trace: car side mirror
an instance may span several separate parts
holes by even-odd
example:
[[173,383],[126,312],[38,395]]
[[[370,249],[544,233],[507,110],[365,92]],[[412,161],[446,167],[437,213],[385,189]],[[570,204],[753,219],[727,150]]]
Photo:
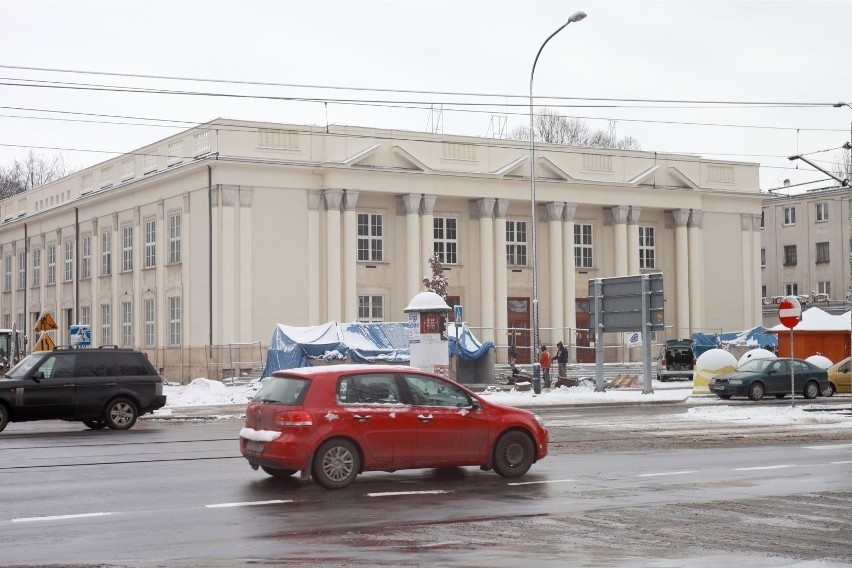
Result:
[[40,370],[35,372],[34,372],[32,376],[31,377],[35,382],[39,382],[45,378],[44,372]]
[[482,410],[482,406],[480,402],[476,399],[472,399],[471,404],[472,410],[476,411],[480,411]]

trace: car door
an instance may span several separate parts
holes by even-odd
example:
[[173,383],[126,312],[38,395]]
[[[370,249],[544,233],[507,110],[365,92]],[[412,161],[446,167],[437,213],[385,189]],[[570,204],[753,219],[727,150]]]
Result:
[[113,353],[108,351],[92,350],[87,350],[78,356],[76,367],[77,383],[75,416],[79,418],[95,418],[100,417],[108,399],[119,391],[115,374]]
[[44,377],[34,378],[23,390],[22,401],[23,413],[26,419],[53,419],[73,417],[75,400],[75,379],[69,369],[73,371],[73,355],[60,353],[48,355],[33,369],[32,378],[37,373]]
[[489,421],[483,409],[475,408],[469,394],[450,381],[431,376],[406,373],[403,378],[416,420],[416,440],[414,460],[418,467],[436,467],[484,463],[488,450]]
[[780,359],[777,359],[768,364],[764,376],[766,394],[770,395],[779,394],[790,394],[790,378],[789,361]]
[[362,373],[342,376],[338,379],[336,398],[340,411],[339,419],[343,422],[340,426],[344,432],[353,432],[361,442],[361,446],[370,461],[369,468],[374,469],[401,469],[412,467],[412,460],[414,444],[414,422],[413,415],[409,408],[401,404],[401,395],[395,375],[391,373]]

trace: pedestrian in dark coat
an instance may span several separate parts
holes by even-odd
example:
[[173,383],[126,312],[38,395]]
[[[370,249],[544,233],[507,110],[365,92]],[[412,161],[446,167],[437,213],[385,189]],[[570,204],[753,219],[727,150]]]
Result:
[[569,358],[569,354],[567,349],[560,340],[557,344],[557,352],[555,358],[558,365],[558,378],[565,378],[567,375],[567,371],[566,369]]

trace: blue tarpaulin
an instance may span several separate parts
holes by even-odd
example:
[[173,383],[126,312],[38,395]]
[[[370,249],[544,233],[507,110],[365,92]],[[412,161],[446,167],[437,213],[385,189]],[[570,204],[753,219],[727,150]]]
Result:
[[494,348],[494,344],[489,341],[481,343],[475,338],[469,328],[464,324],[457,328],[458,338],[458,351],[456,351],[456,329],[453,329],[455,324],[450,323],[448,331],[449,354],[453,355],[458,354],[461,359],[468,360],[475,360],[480,358],[487,353],[490,349]]
[[757,326],[748,330],[742,331],[717,334],[693,333],[692,338],[694,342],[694,353],[696,358],[708,350],[725,345],[738,346],[742,345],[757,348],[765,348],[770,347],[774,351],[777,347],[778,340],[775,334],[766,333],[767,328],[761,326]]

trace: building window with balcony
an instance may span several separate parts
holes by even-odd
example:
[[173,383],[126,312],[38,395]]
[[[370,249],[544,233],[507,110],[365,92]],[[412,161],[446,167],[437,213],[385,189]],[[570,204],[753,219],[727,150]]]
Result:
[[126,226],[122,228],[122,246],[121,269],[122,272],[129,272],[133,270],[133,226]]
[[817,242],[816,245],[816,264],[824,264],[830,262],[829,249],[829,242]]
[[655,269],[655,231],[653,227],[647,227],[639,226],[639,259],[640,269]]
[[798,284],[796,283],[787,283],[784,285],[785,291],[785,295],[798,295]]
[[796,225],[796,211],[795,207],[786,207],[783,209],[784,219],[784,226],[792,225]]
[[33,249],[32,254],[32,287],[39,287],[41,284],[41,249]]
[[383,296],[377,295],[362,295],[358,297],[358,322],[384,322],[383,311]]
[[784,247],[784,251],[783,266],[793,266],[797,265],[797,249],[796,245],[788,245]]
[[583,224],[577,223],[574,227],[574,241],[575,263],[577,268],[592,268],[593,262],[593,251],[592,228],[592,224]]
[[145,340],[145,347],[154,347],[156,343],[155,324],[155,316],[154,299],[146,299],[144,302],[144,318]]
[[81,245],[81,279],[87,279],[91,277],[91,235],[82,236]]
[[111,233],[108,229],[101,234],[101,245],[102,259],[101,276],[107,276],[111,274]]
[[56,281],[56,244],[50,244],[47,249],[47,272],[46,285],[54,285]]
[[527,266],[527,223],[524,221],[515,221],[507,220],[506,225],[506,242],[507,264],[510,266]]
[[145,268],[151,268],[156,266],[156,220],[149,220],[145,222],[145,255],[144,264]]
[[458,248],[457,235],[457,219],[445,217],[435,217],[433,223],[434,253],[438,255],[439,259],[442,264],[458,264],[457,252]]
[[816,204],[816,222],[823,222],[828,221],[828,202],[821,202]]
[[361,213],[357,215],[357,239],[358,261],[367,262],[381,262],[383,259],[383,216],[380,214],[373,214]]

